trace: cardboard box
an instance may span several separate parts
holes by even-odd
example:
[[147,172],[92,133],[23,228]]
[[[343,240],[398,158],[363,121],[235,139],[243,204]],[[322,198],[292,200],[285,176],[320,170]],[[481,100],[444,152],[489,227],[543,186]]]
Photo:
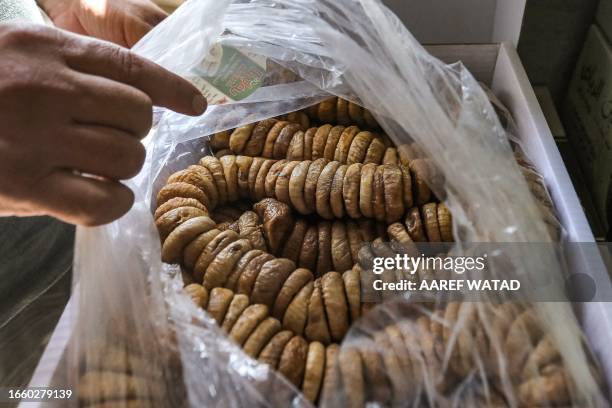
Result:
[[[475,15],[482,17],[482,8],[469,7],[475,0],[456,0],[465,6],[459,8],[459,14],[449,17],[442,9],[449,2],[435,1],[440,8],[429,10],[432,3],[415,0],[384,0],[387,5],[403,8],[394,10],[414,33],[427,33],[426,26],[436,26],[439,31],[435,33],[442,44],[427,46],[428,51],[445,62],[450,63],[461,60],[477,79],[488,85],[511,112],[516,122],[518,135],[528,156],[545,179],[561,221],[567,233],[567,239],[572,242],[594,242],[594,238],[567,171],[542,111],[516,51],[516,46],[525,0],[480,2],[480,6],[487,8],[487,15],[494,20],[493,29],[474,39],[473,44],[455,44],[460,25],[444,25],[448,18],[460,19],[465,18],[473,19]],[[607,385],[612,389],[612,350],[609,346],[612,342],[612,303],[591,303],[581,305],[579,318],[596,356],[602,363]],[[65,352],[74,323],[75,312],[78,302],[73,295],[64,313],[31,381],[31,386],[66,383],[66,379],[60,378],[56,375],[65,362]],[[568,261],[571,272],[590,274],[599,285],[609,287],[610,281],[600,256],[576,251]],[[415,27],[405,15],[420,16],[420,27]],[[415,13],[406,13],[407,2],[417,7]],[[424,8],[434,13],[430,15],[418,12]],[[432,39],[423,35],[420,39],[425,43]]]
[[564,113],[567,135],[574,148],[588,187],[591,192],[598,214],[607,229],[611,221],[607,214],[611,210],[610,195],[612,175],[612,49],[597,26],[593,25],[590,29],[572,78],[564,106]]
[[597,23],[606,37],[609,43],[612,43],[612,0],[600,0],[595,18]]

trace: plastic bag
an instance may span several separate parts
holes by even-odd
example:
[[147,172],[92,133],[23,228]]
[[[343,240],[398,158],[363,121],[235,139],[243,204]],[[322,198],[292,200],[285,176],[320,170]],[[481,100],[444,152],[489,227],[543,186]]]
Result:
[[[477,252],[479,243],[551,242],[545,221],[518,166],[511,145],[484,91],[461,64],[445,65],[428,54],[385,6],[374,0],[252,0],[248,1],[190,0],[143,39],[134,50],[184,77],[198,76],[200,64],[215,44],[259,55],[273,62],[267,72],[268,81],[244,99],[210,107],[203,117],[189,118],[166,111],[156,111],[157,128],[146,140],[147,158],[143,171],[127,184],[135,191],[136,204],[126,216],[104,228],[78,229],[75,266],[79,304],[76,330],[71,349],[71,373],[83,405],[104,402],[127,406],[280,406],[308,404],[295,387],[268,366],[247,357],[238,346],[221,333],[214,320],[185,296],[179,266],[161,263],[159,239],[153,223],[154,197],[170,174],[192,164],[209,151],[205,135],[305,108],[334,94],[369,108],[390,138],[398,145],[415,142],[432,167],[429,185],[453,213],[457,253]],[[493,304],[510,300],[496,294],[483,295],[478,303],[448,303],[442,299],[434,300],[439,306],[428,308],[404,298],[385,301],[354,327],[335,353],[341,362],[334,369],[338,377],[325,387],[320,405],[375,403],[416,406],[473,406],[483,404],[554,406],[551,396],[557,389],[565,391],[563,402],[583,407],[597,405],[604,401],[584,348],[582,334],[569,303],[514,303],[521,312],[529,311],[529,326],[537,326],[537,340],[545,339],[554,363],[554,384],[534,383],[546,391],[525,399],[519,387],[532,379],[546,379],[537,364],[518,381],[514,375],[525,367],[514,367],[499,339],[486,330],[498,310]],[[550,291],[563,297],[562,269],[557,253],[551,248],[536,253],[518,245],[509,264],[497,264],[488,271],[495,277],[521,276],[528,293],[531,281],[547,276]],[[390,370],[394,357],[387,354],[389,338],[376,334],[383,331],[400,331],[413,371],[400,376]],[[445,342],[423,343],[433,319],[446,333]],[[302,80],[275,84],[279,67],[289,69]],[[520,361],[525,363],[536,346],[527,341]],[[440,366],[431,365],[432,344],[443,358]],[[452,307],[454,319],[433,318]],[[488,343],[486,350],[473,346],[472,337]],[[362,371],[350,369],[358,358],[362,359]],[[456,361],[457,344],[461,344],[460,361]],[[521,340],[522,324],[514,329]],[[501,243],[496,250],[508,251]]]

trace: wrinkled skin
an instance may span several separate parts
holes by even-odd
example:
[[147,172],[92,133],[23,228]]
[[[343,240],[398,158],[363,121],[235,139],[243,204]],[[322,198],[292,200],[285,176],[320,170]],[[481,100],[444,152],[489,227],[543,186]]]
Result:
[[203,113],[207,105],[199,91],[188,82],[153,63],[110,43],[92,39],[41,25],[5,23],[0,25],[0,120],[0,216],[50,215],[70,223],[86,225],[98,225],[112,221],[128,211],[133,201],[133,193],[119,181],[136,175],[145,161],[145,149],[140,142],[152,125],[152,105],[163,106],[185,114],[196,115]]

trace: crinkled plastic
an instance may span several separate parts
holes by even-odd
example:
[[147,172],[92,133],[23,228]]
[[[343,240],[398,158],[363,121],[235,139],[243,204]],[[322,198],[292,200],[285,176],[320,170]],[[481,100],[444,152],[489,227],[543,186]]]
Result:
[[[70,347],[70,375],[79,388],[80,402],[113,401],[122,406],[270,406],[309,405],[294,387],[268,367],[246,356],[183,292],[179,267],[161,263],[159,239],[152,219],[155,195],[171,173],[184,168],[209,152],[206,135],[301,109],[335,94],[368,108],[396,144],[416,143],[432,167],[428,184],[452,211],[457,251],[477,250],[478,242],[551,242],[546,220],[517,164],[513,147],[484,91],[462,64],[445,65],[427,53],[390,11],[377,0],[190,0],[134,47],[134,51],[188,78],[214,43],[254,52],[297,74],[300,79],[289,83],[268,82],[244,100],[210,107],[202,117],[192,118],[165,111],[157,111],[157,127],[146,140],[147,160],[140,174],[128,182],[137,197],[133,209],[122,219],[101,228],[78,228],[75,271],[79,303],[76,332]],[[593,364],[585,351],[583,335],[569,303],[513,303],[504,308],[504,298],[492,292],[477,303],[439,303],[430,308],[401,297],[385,301],[352,328],[339,350],[338,378],[319,401],[327,406],[376,402],[381,405],[438,406],[557,406],[550,394],[540,390],[563,390],[562,404],[586,407],[604,403]],[[556,252],[519,252],[505,268],[498,266],[490,271],[493,276],[510,278],[520,274],[528,291],[530,279],[552,274],[551,291],[563,293],[563,272]],[[513,323],[520,317],[520,323],[499,332],[500,321]],[[509,357],[508,349],[520,350],[520,357]],[[362,371],[350,369],[359,357]],[[443,360],[431,360],[434,348]],[[543,353],[530,358],[536,349]]]

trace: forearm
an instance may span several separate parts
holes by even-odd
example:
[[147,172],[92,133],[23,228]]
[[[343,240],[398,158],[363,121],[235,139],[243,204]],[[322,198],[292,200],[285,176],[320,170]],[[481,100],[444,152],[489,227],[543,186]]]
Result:
[[106,40],[125,47],[130,48],[157,24],[163,20],[167,15],[166,13],[149,0],[36,0],[52,20],[56,27],[79,34]]

